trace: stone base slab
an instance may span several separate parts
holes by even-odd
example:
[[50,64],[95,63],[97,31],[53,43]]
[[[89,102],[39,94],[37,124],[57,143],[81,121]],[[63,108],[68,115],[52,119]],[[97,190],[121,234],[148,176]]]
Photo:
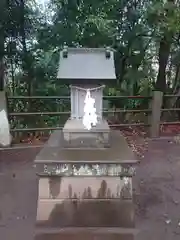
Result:
[[80,201],[74,200],[66,200],[58,199],[54,200],[50,199],[38,199],[37,226],[42,227],[50,228],[77,227],[112,227],[131,228],[135,227],[134,224],[134,207],[132,201],[108,200],[104,201],[98,200]]

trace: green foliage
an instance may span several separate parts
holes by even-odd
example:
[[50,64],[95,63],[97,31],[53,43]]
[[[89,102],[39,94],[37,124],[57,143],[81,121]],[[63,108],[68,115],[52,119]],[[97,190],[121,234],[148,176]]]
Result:
[[[120,1],[116,0],[90,0],[86,1],[80,0],[51,0],[48,5],[47,9],[43,12],[41,8],[32,0],[23,2],[23,0],[9,1],[2,0],[0,4],[0,45],[0,64],[2,59],[6,64],[6,76],[8,84],[7,86],[9,94],[22,95],[69,95],[68,87],[61,84],[56,78],[57,69],[59,60],[59,51],[65,42],[69,46],[99,47],[110,46],[116,50],[115,54],[115,58],[117,78],[117,85],[112,88],[106,89],[106,95],[150,95],[156,81],[159,65],[158,61],[160,52],[160,44],[164,38],[170,45],[170,53],[167,52],[168,62],[165,68],[167,72],[167,77],[172,86],[170,91],[178,88],[180,75],[177,74],[180,60],[180,6],[179,1],[171,0],[133,0],[129,1],[125,0]],[[10,109],[14,111],[66,111],[70,110],[70,104],[66,102],[60,102],[54,101],[32,102],[25,102],[23,101],[10,103]],[[148,100],[130,100],[125,99],[113,101],[110,104],[120,108],[137,108],[148,107]],[[42,125],[44,121],[49,125],[60,123],[59,117],[53,117],[49,118],[36,116],[31,122],[33,126],[37,126]],[[16,125],[27,125],[27,118],[22,118],[16,121]],[[166,81],[165,77],[162,81]]]

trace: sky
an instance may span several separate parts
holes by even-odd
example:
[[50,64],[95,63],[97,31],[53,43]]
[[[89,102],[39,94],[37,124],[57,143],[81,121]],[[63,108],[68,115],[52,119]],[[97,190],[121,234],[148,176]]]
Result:
[[39,4],[42,4],[44,7],[45,9],[45,4],[46,4],[50,1],[48,0],[37,0],[35,1]]
[[49,1],[50,0],[36,0],[38,3],[43,4]]

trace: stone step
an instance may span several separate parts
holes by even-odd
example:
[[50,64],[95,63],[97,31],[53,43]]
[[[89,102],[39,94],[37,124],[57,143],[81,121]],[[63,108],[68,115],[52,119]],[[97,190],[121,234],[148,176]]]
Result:
[[[111,130],[111,139],[110,143],[111,147],[109,148],[64,148],[61,140],[58,147],[57,145],[60,138],[61,138],[62,132],[59,132],[59,138],[58,136],[58,132],[53,133],[49,140],[45,145],[43,149],[37,155],[35,160],[35,164],[40,163],[44,164],[48,162],[53,162],[57,161],[59,163],[66,163],[70,162],[77,163],[96,163],[94,164],[101,163],[108,164],[117,163],[121,164],[123,162],[128,162],[131,164],[138,163],[133,152],[128,145],[124,137],[118,132]],[[56,142],[56,137],[58,139]],[[68,139],[65,140],[68,141]]]
[[35,240],[60,240],[58,239],[65,240],[92,240],[96,239],[97,240],[133,240],[135,235],[138,233],[138,230],[134,228],[115,228],[117,227],[111,228],[91,228],[76,228],[73,227],[69,228],[36,228],[36,232],[35,233],[36,235]]

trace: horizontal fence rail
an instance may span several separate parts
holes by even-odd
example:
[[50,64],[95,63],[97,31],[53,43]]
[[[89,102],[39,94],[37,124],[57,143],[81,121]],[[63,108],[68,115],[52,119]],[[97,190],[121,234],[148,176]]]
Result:
[[8,100],[12,100],[17,99],[17,100],[30,99],[70,99],[70,96],[8,96]]
[[162,112],[165,111],[180,111],[180,108],[162,108],[161,110]]
[[[56,127],[48,127],[44,128],[46,127],[34,128],[22,128],[18,129],[18,128],[11,129],[11,132],[22,132],[43,131],[59,130],[62,130],[64,126],[63,124],[62,126]],[[127,124],[126,123],[122,124],[109,124],[110,127],[123,127],[138,126],[148,126],[151,124],[141,123],[131,123]]]
[[[20,100],[27,99],[70,99],[70,96],[8,96],[8,98],[9,100],[14,99]],[[153,97],[151,96],[139,96],[141,95],[133,96],[113,96],[107,95],[109,96],[103,96],[103,99],[116,99],[114,98],[123,99],[150,99]]]
[[[61,111],[59,112],[12,112],[7,115],[12,116],[25,116],[38,115],[42,116],[43,115],[63,115],[61,114],[69,115],[72,113],[69,111],[65,112]],[[152,111],[149,109],[118,109],[116,110],[103,110],[103,113],[137,113],[141,112],[145,113],[150,112]]]
[[176,94],[166,94],[162,97],[172,98],[176,97],[180,97],[180,95]]

